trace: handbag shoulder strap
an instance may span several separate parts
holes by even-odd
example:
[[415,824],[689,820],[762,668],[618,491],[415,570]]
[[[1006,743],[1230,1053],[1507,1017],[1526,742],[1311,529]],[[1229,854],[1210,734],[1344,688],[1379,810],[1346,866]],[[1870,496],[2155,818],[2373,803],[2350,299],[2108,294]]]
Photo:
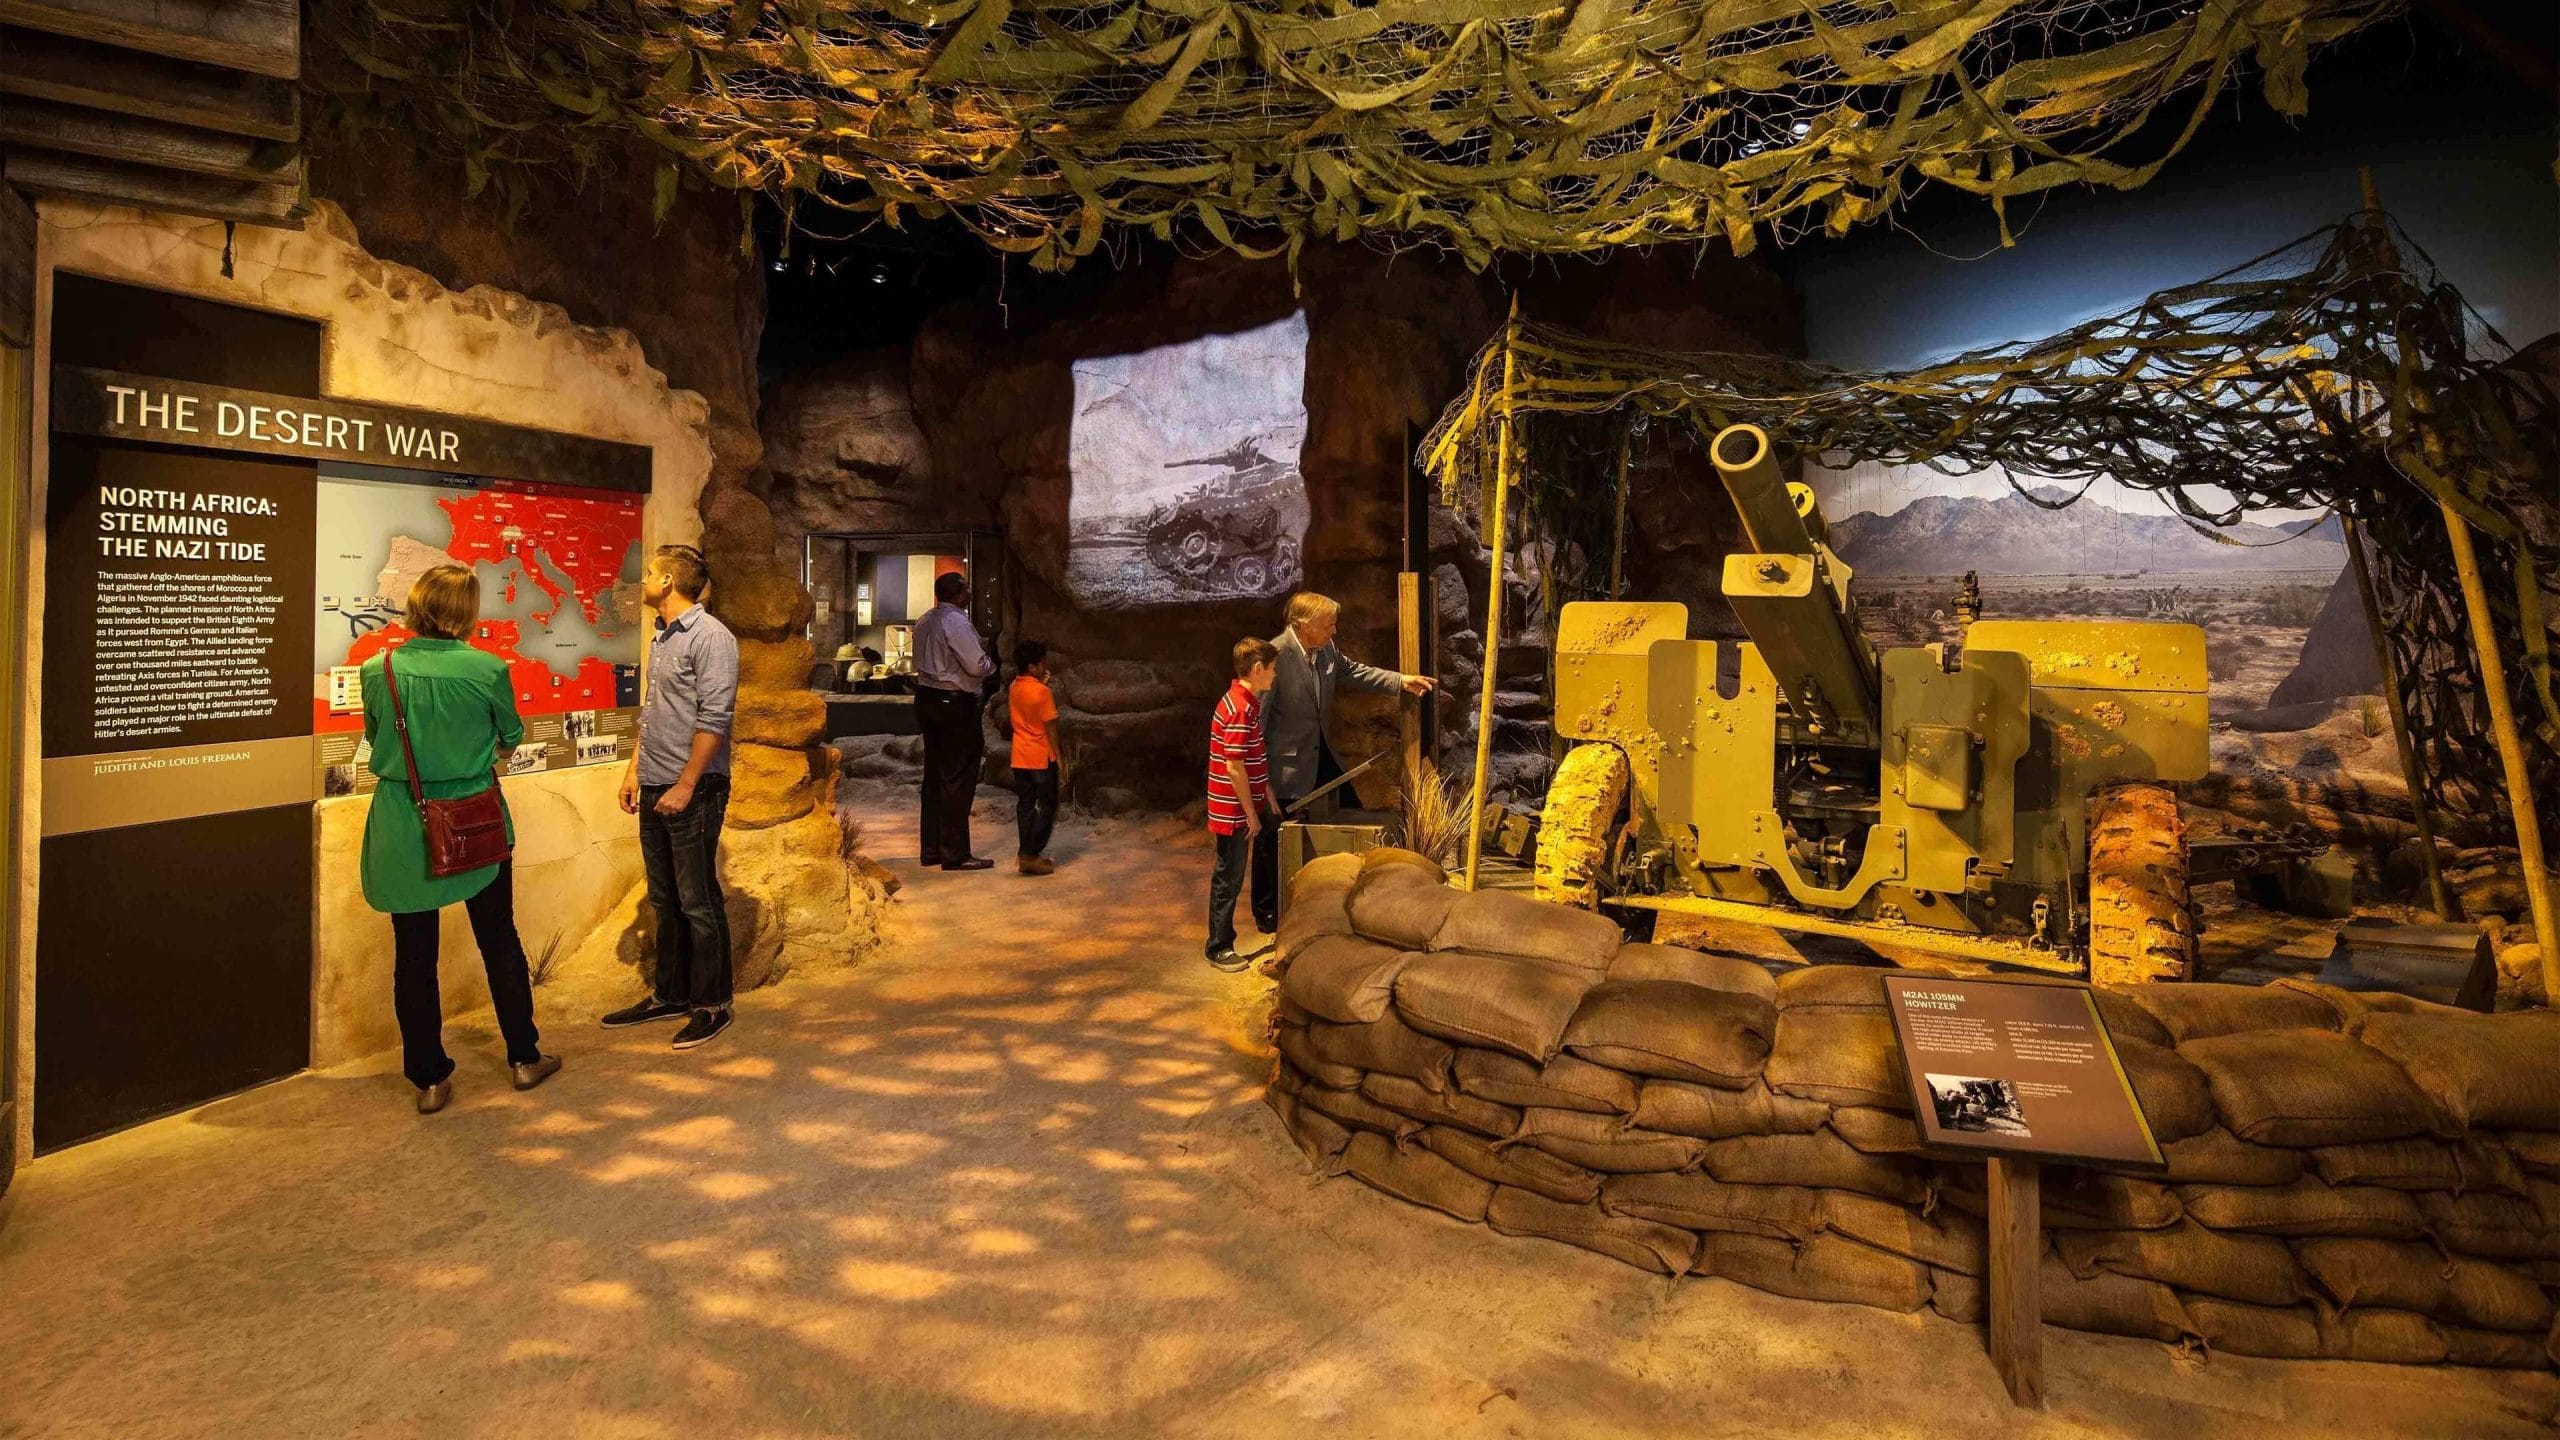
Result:
[[395,728],[399,736],[409,788],[415,804],[424,809],[423,787],[419,776],[393,664],[393,654],[396,646],[383,651],[385,676],[394,715]]

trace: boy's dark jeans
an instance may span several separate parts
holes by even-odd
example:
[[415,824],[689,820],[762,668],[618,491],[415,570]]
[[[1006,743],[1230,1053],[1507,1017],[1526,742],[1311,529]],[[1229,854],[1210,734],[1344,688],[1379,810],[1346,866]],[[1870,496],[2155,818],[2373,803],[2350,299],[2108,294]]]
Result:
[[1240,826],[1231,834],[1213,834],[1216,858],[1209,894],[1209,934],[1206,953],[1212,956],[1234,948],[1236,937],[1234,909],[1248,877],[1253,849],[1252,836]]
[[701,1009],[726,1008],[732,1001],[730,932],[717,871],[717,852],[729,797],[729,777],[707,774],[698,779],[690,805],[673,817],[659,814],[656,803],[669,787],[641,786],[640,837],[648,899],[657,916],[654,992],[658,1001]]
[[1041,857],[1052,836],[1059,804],[1059,769],[1053,762],[1040,770],[1014,768],[1013,773],[1017,800],[1018,856],[1025,859]]

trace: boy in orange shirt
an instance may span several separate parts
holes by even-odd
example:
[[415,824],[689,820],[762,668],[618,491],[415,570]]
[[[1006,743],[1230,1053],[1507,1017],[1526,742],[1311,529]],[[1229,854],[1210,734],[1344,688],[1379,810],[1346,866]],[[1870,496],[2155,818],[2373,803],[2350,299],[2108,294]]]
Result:
[[1015,784],[1019,841],[1018,869],[1025,875],[1054,874],[1055,864],[1042,854],[1053,832],[1059,800],[1059,773],[1051,731],[1059,712],[1048,682],[1051,672],[1044,643],[1027,639],[1017,646],[1014,658],[1018,674],[1009,691],[1009,714],[1012,737],[1011,765]]

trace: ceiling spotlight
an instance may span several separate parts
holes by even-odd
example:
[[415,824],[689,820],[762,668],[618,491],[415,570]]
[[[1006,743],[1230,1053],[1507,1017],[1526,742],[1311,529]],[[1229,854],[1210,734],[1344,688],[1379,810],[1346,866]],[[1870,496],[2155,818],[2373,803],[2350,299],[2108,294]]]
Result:
[[1798,138],[1803,138],[1809,135],[1811,128],[1810,121],[1798,121],[1792,127],[1792,134]]
[[885,267],[875,267],[870,276],[871,282],[877,285],[888,283],[889,275]]
[[777,259],[771,262],[770,267],[773,272],[780,273],[785,271],[787,262],[781,259]]

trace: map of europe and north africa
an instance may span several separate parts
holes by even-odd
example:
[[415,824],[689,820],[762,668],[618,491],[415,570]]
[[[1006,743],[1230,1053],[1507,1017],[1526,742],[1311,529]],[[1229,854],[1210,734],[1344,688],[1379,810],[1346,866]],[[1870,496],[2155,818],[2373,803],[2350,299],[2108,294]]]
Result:
[[366,660],[411,638],[401,614],[412,583],[429,568],[453,562],[473,567],[481,579],[481,613],[469,642],[507,662],[527,734],[509,762],[510,774],[614,761],[629,756],[635,735],[643,625],[640,600],[642,497],[618,492],[329,463],[319,476],[313,718],[324,794],[360,793],[374,786],[364,750],[360,671]]

